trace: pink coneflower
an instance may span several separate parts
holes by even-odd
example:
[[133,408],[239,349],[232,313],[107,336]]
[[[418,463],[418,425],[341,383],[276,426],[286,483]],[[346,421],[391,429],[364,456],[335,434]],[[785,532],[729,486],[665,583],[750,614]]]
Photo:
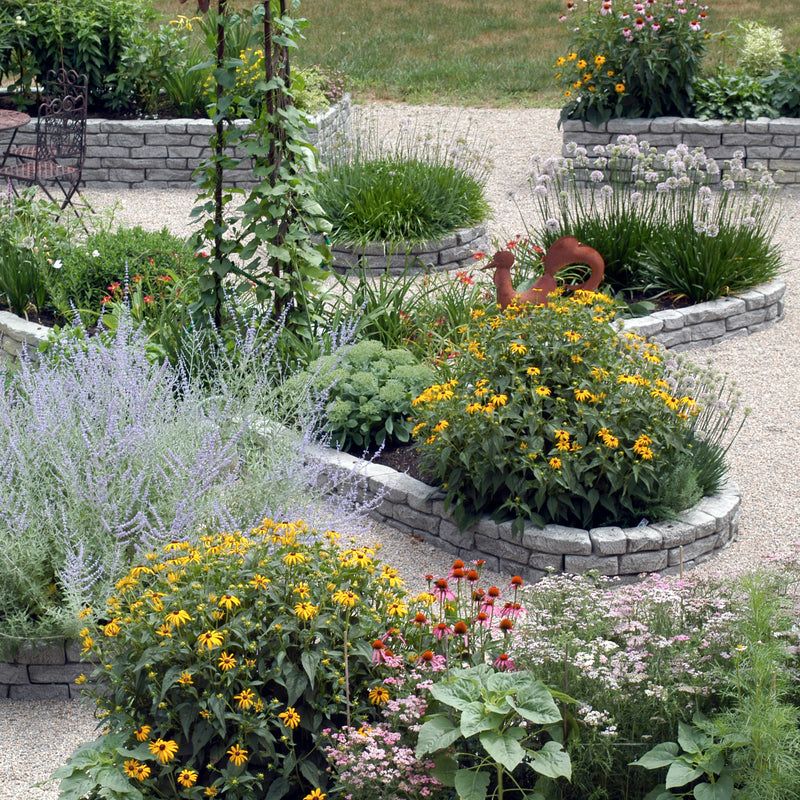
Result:
[[455,595],[449,587],[447,580],[440,578],[433,583],[432,594],[440,601],[455,600]]
[[693,31],[699,31],[701,28],[700,24],[695,20],[691,20],[693,21],[690,21],[689,26]]
[[659,32],[661,27],[659,23],[653,23],[651,27],[652,27],[652,31],[655,33]]
[[514,663],[507,654],[503,653],[493,662],[493,666],[500,671],[512,671],[516,668]]
[[627,28],[623,28],[622,33],[623,36],[626,40],[631,41],[633,37],[633,35],[631,29],[626,27]]
[[453,629],[444,622],[439,622],[432,630],[432,632],[435,637],[440,640],[446,635],[453,635]]
[[638,17],[634,23],[634,28],[639,31],[643,30],[645,26],[645,21],[642,17]]

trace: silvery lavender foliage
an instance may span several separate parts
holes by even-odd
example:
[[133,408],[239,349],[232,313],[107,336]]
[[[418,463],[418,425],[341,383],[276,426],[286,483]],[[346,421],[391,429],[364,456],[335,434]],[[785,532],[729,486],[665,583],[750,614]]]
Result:
[[[275,336],[263,336],[246,327],[232,349],[214,347],[213,341],[197,339],[195,357],[214,352],[216,372],[154,365],[145,356],[144,335],[124,319],[112,337],[68,338],[36,360],[24,360],[17,371],[0,370],[0,503],[0,631],[7,646],[14,638],[74,632],[77,612],[85,605],[102,604],[122,570],[141,552],[169,541],[194,537],[209,529],[248,529],[267,516],[290,518],[316,516],[327,524],[350,525],[359,509],[357,489],[343,490],[334,500],[322,502],[317,466],[308,457],[309,445],[319,442],[314,412],[289,414],[298,401],[281,395],[275,372]],[[297,434],[279,424],[287,415],[304,420],[304,431]],[[269,436],[261,435],[268,415]]]

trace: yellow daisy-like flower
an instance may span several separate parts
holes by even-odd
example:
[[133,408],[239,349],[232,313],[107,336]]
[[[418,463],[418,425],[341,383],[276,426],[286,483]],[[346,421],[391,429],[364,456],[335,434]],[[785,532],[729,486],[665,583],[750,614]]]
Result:
[[232,609],[241,605],[241,601],[236,597],[230,594],[224,594],[218,602],[218,606],[223,607],[227,610],[232,610]]
[[75,684],[81,685],[86,683],[87,679],[85,674],[81,673],[75,680]]
[[294,607],[294,613],[301,619],[305,621],[311,620],[317,613],[320,607],[309,602],[305,601],[296,604]]
[[420,432],[422,430],[427,427],[427,423],[421,422],[414,427],[411,432],[411,436],[417,436]]
[[181,609],[177,611],[169,612],[165,617],[166,622],[176,627],[180,627],[181,624],[191,621],[191,618],[187,611]]
[[271,580],[257,573],[249,583],[249,584],[258,589],[266,589]]
[[444,419],[440,420],[434,428],[434,433],[440,433],[445,430],[449,426],[449,422]]
[[197,639],[201,651],[205,646],[210,650],[216,646],[220,646],[224,640],[223,634],[220,631],[214,630],[212,631],[207,631],[199,635]]
[[223,672],[232,669],[236,666],[236,658],[231,654],[227,652],[223,651],[218,660],[218,666]]
[[381,705],[387,703],[390,697],[388,690],[385,687],[379,686],[371,689],[369,693],[369,700],[372,705]]
[[626,88],[624,84],[622,83],[617,83],[615,86],[615,92],[619,94],[624,93]]
[[592,393],[588,390],[583,389],[579,390],[575,390],[575,399],[580,402],[584,402],[592,398]]
[[489,403],[496,408],[500,406],[505,406],[508,400],[508,396],[505,394],[495,394],[490,398]]
[[556,60],[556,65],[559,67],[565,66],[563,65],[566,64],[567,59],[565,57],[561,56]]
[[529,376],[538,376],[541,374],[541,370],[539,368],[535,367],[528,367],[526,370],[526,374]]
[[155,631],[157,635],[164,637],[172,638],[172,628],[170,624],[165,622],[158,627]]
[[608,428],[601,428],[597,435],[600,438],[604,445],[610,448],[615,448],[619,446],[619,441],[617,437],[613,436]]
[[564,96],[567,98],[571,97],[572,93],[572,91],[571,90],[567,90],[564,92]]
[[178,744],[173,740],[164,740],[159,738],[149,744],[149,750],[158,760],[165,764],[174,758],[178,750]]
[[208,797],[215,797],[217,794],[217,786],[208,786],[204,791],[204,795]]
[[387,608],[387,612],[389,616],[406,616],[408,613],[408,606],[399,601],[392,601]]
[[188,670],[184,670],[181,674],[177,681],[179,685],[193,685],[193,679],[191,674]]
[[118,620],[113,619],[105,625],[103,629],[104,635],[111,638],[115,637],[119,634],[120,630],[120,626]]
[[285,726],[291,729],[296,728],[300,722],[300,716],[296,711],[294,707],[287,707],[286,711],[282,712],[278,716]]
[[129,759],[124,762],[124,771],[127,776],[133,778],[137,778],[137,769],[142,765],[135,759]]
[[149,765],[145,764],[139,764],[135,771],[135,778],[140,781],[143,781],[149,777],[151,773],[151,769]]
[[512,342],[510,346],[510,353],[517,355],[525,355],[527,351],[527,348],[524,344],[516,342]]
[[327,797],[326,793],[322,792],[320,788],[315,788],[314,790],[303,797],[303,800],[323,800]]
[[286,554],[282,559],[284,563],[291,566],[293,565],[304,564],[310,560],[304,553],[297,551],[293,551]]
[[138,742],[142,742],[148,739],[151,730],[151,726],[147,725],[143,725],[134,730],[134,736]]
[[179,772],[177,778],[176,777],[177,782],[186,788],[189,788],[197,782],[198,777],[198,773],[194,770],[187,768],[185,768]]
[[566,339],[572,342],[576,342],[581,339],[581,335],[576,332],[572,331],[567,331],[564,335]]
[[373,567],[373,562],[371,557],[376,553],[372,548],[361,548],[357,549],[349,549],[342,552],[340,556],[340,560],[343,566],[348,567],[354,566],[369,570]]
[[301,600],[309,599],[310,595],[310,587],[308,583],[304,582],[299,582],[293,589],[293,593],[298,594]]
[[239,766],[247,762],[249,755],[248,751],[237,744],[231,747],[227,752],[228,756],[235,766]]
[[543,386],[538,386],[535,391],[536,394],[544,397],[552,395],[550,388]]
[[80,619],[84,619],[90,616],[93,612],[93,607],[84,607],[79,613],[78,615]]
[[333,601],[343,606],[351,608],[359,601],[359,597],[352,590],[337,590],[332,596]]
[[388,565],[384,564],[379,579],[384,582],[388,582],[391,587],[403,586],[406,582],[401,578],[399,576],[399,572]]
[[596,55],[594,58],[594,63],[597,68],[598,68],[604,65],[606,61],[607,60],[605,56],[600,55]]
[[235,695],[234,698],[238,703],[240,709],[247,710],[254,704],[256,697],[255,692],[251,689],[247,688],[242,690],[239,694]]
[[548,462],[549,466],[555,469],[559,469],[563,466],[561,460],[557,457],[552,457]]
[[567,60],[570,61],[577,59],[577,53],[573,52],[570,52],[567,57]]

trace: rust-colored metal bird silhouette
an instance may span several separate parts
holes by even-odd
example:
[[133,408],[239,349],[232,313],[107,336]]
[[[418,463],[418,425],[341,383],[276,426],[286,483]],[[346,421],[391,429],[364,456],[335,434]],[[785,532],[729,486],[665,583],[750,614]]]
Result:
[[565,291],[596,291],[603,279],[605,266],[603,258],[594,248],[580,243],[574,236],[564,236],[555,241],[546,252],[543,259],[544,273],[529,289],[521,293],[514,289],[511,279],[511,269],[515,260],[513,253],[509,249],[496,252],[491,261],[484,269],[494,269],[493,281],[497,289],[498,304],[505,309],[513,300],[520,304],[548,304],[547,296],[558,288],[554,275],[565,266],[584,264],[590,267],[591,273],[588,279],[581,284],[564,286]]

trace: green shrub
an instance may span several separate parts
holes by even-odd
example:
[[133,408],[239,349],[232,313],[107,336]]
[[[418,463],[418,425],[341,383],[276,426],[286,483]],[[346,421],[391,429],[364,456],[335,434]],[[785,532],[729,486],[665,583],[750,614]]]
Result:
[[709,77],[699,77],[695,82],[695,103],[694,114],[700,119],[745,120],[767,117],[775,118],[780,114],[773,105],[772,94],[763,77],[746,73],[740,70],[732,71],[720,67],[714,75]]
[[103,305],[129,284],[147,284],[153,287],[152,297],[157,297],[160,292],[158,284],[166,283],[159,277],[183,277],[195,271],[194,254],[185,240],[173,235],[165,228],[158,232],[150,232],[138,227],[120,228],[115,231],[103,230],[90,234],[82,245],[66,250],[61,260],[62,264],[50,288],[51,302],[64,319],[71,320],[75,309],[85,313],[85,322],[94,322]]
[[27,68],[17,84],[29,91],[33,79],[43,80],[48,70],[63,67],[88,75],[90,106],[102,109],[128,110],[133,107],[132,87],[117,71],[122,56],[135,34],[156,17],[151,3],[130,3],[123,0],[60,0],[55,4],[41,0],[10,0],[6,5],[11,16],[18,15],[26,22],[18,51],[12,51],[0,64],[0,72],[6,73],[22,61]]
[[318,359],[310,363],[306,372],[298,373],[284,387],[291,395],[297,391],[297,386],[310,381],[312,402],[324,401],[327,424],[332,444],[348,451],[359,453],[392,442],[409,442],[412,425],[409,420],[412,399],[434,379],[434,373],[431,369],[416,362],[408,350],[400,348],[387,349],[377,341],[362,340],[338,353]]
[[483,514],[514,521],[519,531],[529,519],[540,525],[551,522],[588,527],[607,524],[636,525],[645,517],[651,520],[669,518],[717,487],[700,486],[698,458],[691,441],[712,429],[715,412],[729,419],[730,407],[724,414],[716,404],[717,387],[709,375],[681,375],[666,366],[660,348],[630,333],[620,338],[608,323],[613,314],[609,297],[583,292],[571,299],[554,298],[549,306],[515,307],[491,315],[478,308],[450,367],[451,381],[432,386],[414,400],[422,465],[441,482],[447,504],[462,528]]
[[[86,609],[86,626],[81,632],[84,651],[98,661],[90,691],[103,715],[104,734],[94,743],[77,751],[56,776],[63,778],[62,791],[80,785],[80,794],[102,788],[140,790],[148,797],[223,797],[227,800],[314,796],[326,785],[325,758],[316,745],[322,728],[339,727],[368,713],[373,643],[391,623],[394,614],[408,611],[392,588],[397,582],[394,571],[378,565],[370,548],[339,548],[335,532],[318,533],[299,521],[279,524],[268,520],[247,533],[208,533],[193,540],[176,540],[156,552],[144,553],[117,585],[105,608]],[[86,777],[111,754],[116,766],[93,780]]]
[[564,101],[560,119],[577,118],[596,124],[612,117],[654,117],[666,115],[691,116],[694,80],[706,48],[705,11],[692,8],[690,13],[676,13],[673,7],[648,4],[646,13],[638,3],[627,0],[596,4],[569,1],[567,14],[560,17],[575,30],[566,54],[558,58],[556,64],[556,81],[561,88]]
[[792,55],[784,54],[780,67],[772,72],[764,78],[764,82],[771,95],[771,102],[781,116],[796,117],[800,116],[800,52],[796,52]]
[[396,141],[388,144],[380,142],[375,131],[340,149],[326,160],[326,168],[320,172],[317,198],[333,228],[330,234],[331,241],[364,244],[381,240],[397,247],[438,239],[460,228],[481,222],[488,216],[489,208],[484,193],[487,176],[487,165],[481,151],[475,148],[469,137],[448,143],[440,138],[419,136],[407,128],[399,133]]

